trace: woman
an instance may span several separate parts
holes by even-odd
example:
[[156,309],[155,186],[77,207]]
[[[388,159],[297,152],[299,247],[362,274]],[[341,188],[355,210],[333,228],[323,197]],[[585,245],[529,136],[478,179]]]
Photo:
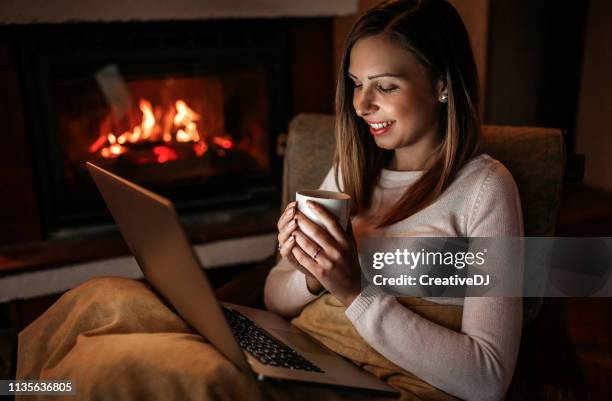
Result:
[[[322,184],[321,189],[343,191],[353,197],[354,230],[358,237],[367,232],[391,236],[418,237],[521,237],[523,233],[520,203],[515,183],[503,165],[487,155],[476,155],[479,132],[477,75],[467,33],[458,14],[448,2],[440,0],[387,2],[371,10],[358,20],[347,38],[336,95],[336,132],[337,146],[334,165]],[[351,232],[345,233],[325,209],[313,203],[308,204],[325,222],[323,228],[313,223],[290,203],[279,220],[279,249],[283,259],[269,274],[265,289],[265,300],[267,308],[287,317],[296,317],[293,322],[339,353],[371,368],[386,368],[386,374],[413,376],[436,387],[419,397],[437,398],[447,394],[466,399],[494,400],[503,398],[512,377],[520,341],[522,317],[522,300],[515,298],[451,298],[419,300],[396,299],[373,286],[361,288],[360,258]],[[457,322],[439,317],[448,313],[460,316]],[[367,348],[365,355],[357,350]]]
[[[371,231],[391,236],[501,237],[522,235],[520,201],[512,178],[502,164],[485,155],[475,156],[479,131],[476,74],[467,34],[456,11],[444,0],[386,2],[358,20],[347,41],[337,93],[337,152],[335,165],[322,183],[324,189],[341,190],[353,196],[352,228],[358,238]],[[278,221],[281,260],[266,280],[265,301],[269,309],[293,318],[293,322],[338,352],[402,391],[402,400],[502,399],[513,373],[521,331],[521,300],[504,298],[426,299],[390,296],[374,287],[361,288],[359,255],[350,229],[346,234],[322,208],[311,205],[326,223],[324,229],[312,223],[291,204]],[[17,379],[71,379],[79,399],[147,400],[192,399],[323,399],[327,400],[372,399],[368,396],[315,387],[251,381],[192,330],[141,282],[117,278],[103,278],[90,281],[64,294],[53,306],[19,335]]]

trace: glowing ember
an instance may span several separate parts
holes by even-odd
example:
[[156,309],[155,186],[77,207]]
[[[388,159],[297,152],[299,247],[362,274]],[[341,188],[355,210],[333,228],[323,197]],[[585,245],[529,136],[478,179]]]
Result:
[[157,146],[153,148],[153,153],[156,155],[158,164],[159,163],[164,163],[170,161],[176,160],[178,158],[177,154],[174,149],[170,148],[166,146]]
[[192,147],[197,156],[200,157],[208,150],[208,147],[206,143],[202,140]]
[[[139,109],[142,115],[141,123],[133,128],[118,135],[112,132],[108,132],[99,136],[89,147],[89,153],[98,154],[104,158],[114,158],[127,152],[133,144],[148,143],[154,146],[152,151],[158,163],[163,163],[178,159],[178,154],[173,145],[193,143],[192,150],[197,157],[201,157],[207,152],[209,147],[205,140],[205,136],[200,135],[197,123],[201,119],[200,115],[190,108],[184,100],[176,100],[174,107],[162,114],[160,109],[154,108],[150,101],[143,99],[139,100]],[[225,150],[234,146],[231,137],[212,137],[213,143]]]
[[230,149],[234,146],[232,141],[230,137],[224,137],[216,136],[212,138],[212,142],[225,149]]

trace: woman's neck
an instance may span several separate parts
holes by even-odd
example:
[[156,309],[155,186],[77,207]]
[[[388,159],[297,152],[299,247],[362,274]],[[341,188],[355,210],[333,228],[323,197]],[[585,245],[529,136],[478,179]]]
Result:
[[397,149],[395,149],[392,157],[387,167],[388,169],[398,171],[418,171],[427,170],[432,167],[435,162],[434,154],[437,143],[418,143],[411,146]]

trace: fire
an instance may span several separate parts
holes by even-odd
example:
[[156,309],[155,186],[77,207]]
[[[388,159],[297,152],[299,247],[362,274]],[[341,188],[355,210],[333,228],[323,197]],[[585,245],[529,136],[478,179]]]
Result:
[[208,148],[207,144],[203,141],[202,140],[193,146],[194,151],[198,157],[201,157],[208,149]]
[[155,127],[156,123],[155,118],[153,112],[151,103],[146,100],[142,99],[139,103],[139,107],[143,115],[141,127],[142,127],[142,139],[148,139],[151,135]]
[[[175,145],[192,143],[192,151],[198,157],[202,157],[207,151],[209,146],[198,128],[198,123],[201,119],[200,115],[196,112],[182,99],[178,99],[171,108],[163,113],[161,108],[155,108],[150,101],[142,98],[139,102],[139,109],[142,116],[140,124],[118,135],[113,132],[106,132],[100,135],[89,147],[89,153],[98,154],[104,158],[115,158],[125,153],[135,144],[149,143],[153,146],[152,151],[158,164],[178,159],[178,151],[171,146]],[[227,136],[220,137],[216,136],[210,139],[216,146],[226,149],[233,147],[233,141]]]
[[192,121],[196,121],[199,120],[200,116],[188,107],[188,106],[185,102],[181,100],[177,100],[175,105],[177,112],[174,118],[175,125],[178,125],[182,124],[186,125]]
[[159,163],[164,163],[170,161],[176,160],[178,157],[174,149],[170,148],[166,146],[157,146],[153,148],[153,153],[156,155],[158,164]]
[[233,143],[230,137],[223,137],[215,136],[217,137],[213,137],[212,141],[219,146],[224,149],[230,149],[233,147]]

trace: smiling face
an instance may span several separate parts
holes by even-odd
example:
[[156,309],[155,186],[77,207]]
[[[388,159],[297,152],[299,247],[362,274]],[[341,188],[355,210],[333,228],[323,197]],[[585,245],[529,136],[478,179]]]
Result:
[[400,169],[421,169],[425,167],[426,160],[438,143],[437,133],[437,116],[440,105],[438,97],[442,90],[442,84],[439,80],[434,84],[428,75],[426,69],[412,53],[382,35],[375,35],[358,40],[353,47],[350,54],[349,76],[354,82],[353,106],[358,116],[366,121],[378,147],[395,151],[391,168]]

